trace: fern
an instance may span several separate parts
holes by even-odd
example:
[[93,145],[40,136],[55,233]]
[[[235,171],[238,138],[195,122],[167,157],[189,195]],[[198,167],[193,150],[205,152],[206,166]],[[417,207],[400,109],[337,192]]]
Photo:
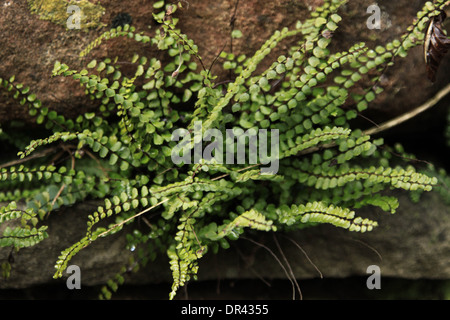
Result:
[[[29,108],[29,113],[49,132],[46,137],[32,140],[18,153],[19,159],[4,165],[0,171],[0,201],[8,202],[0,210],[0,225],[20,218],[22,227],[6,227],[0,237],[0,245],[20,247],[33,245],[47,237],[44,223],[55,209],[91,199],[100,199],[100,205],[88,216],[86,231],[77,242],[62,251],[56,262],[54,278],[61,277],[73,257],[87,246],[120,230],[126,230],[127,248],[137,255],[102,288],[101,298],[109,298],[123,282],[127,272],[156,259],[160,253],[168,256],[174,282],[169,297],[174,298],[180,288],[197,276],[200,259],[210,251],[216,252],[249,231],[264,232],[290,231],[325,223],[354,232],[372,231],[378,223],[356,215],[357,209],[366,206],[376,206],[382,211],[394,213],[399,205],[397,198],[384,193],[391,189],[403,189],[415,194],[430,190],[439,183],[435,174],[421,172],[407,163],[393,163],[381,139],[374,139],[349,123],[369,105],[382,90],[378,80],[396,57],[403,58],[411,48],[421,44],[426,22],[448,5],[448,0],[426,4],[403,37],[371,50],[363,43],[358,43],[341,52],[331,52],[329,34],[337,29],[341,20],[338,9],[347,1],[327,0],[306,21],[298,22],[295,28],[276,31],[251,57],[222,52],[218,58],[225,70],[231,70],[234,77],[230,83],[215,83],[216,76],[206,69],[196,44],[178,28],[174,14],[182,6],[167,5],[164,10],[153,15],[161,27],[152,34],[145,34],[128,25],[118,27],[105,32],[80,52],[84,58],[93,50],[100,50],[104,42],[120,37],[122,42],[133,41],[149,44],[167,55],[163,60],[136,55],[124,58],[134,69],[130,72],[121,71],[118,58],[89,61],[85,69],[75,70],[60,61],[54,62],[53,77],[70,77],[84,88],[86,95],[99,102],[99,109],[69,120],[44,105],[29,88],[15,82],[14,77],[0,80],[0,84],[11,97]],[[195,163],[174,164],[171,157],[178,147],[171,134],[180,129],[187,142],[183,152],[194,152],[200,141],[193,133],[201,120],[201,135],[214,128],[223,135],[230,129],[238,141],[249,139],[248,132],[264,129],[268,138],[279,140],[269,158],[280,163],[277,174],[262,174],[261,169],[267,159],[261,156],[258,162],[232,164],[203,159]],[[288,51],[259,74],[257,67],[287,37],[297,41]],[[146,230],[135,228],[132,221],[143,216],[150,221]],[[355,89],[370,72],[371,78],[367,88]],[[15,204],[23,200],[24,208],[19,210]],[[223,145],[217,144],[224,151],[228,141],[224,138]],[[0,137],[8,139],[3,127]],[[246,149],[245,159],[250,159],[250,151]],[[6,265],[1,268],[8,274]]]
[[12,247],[18,249],[33,246],[49,236],[46,232],[47,226],[42,226],[35,228],[38,221],[35,217],[35,214],[30,210],[20,210],[14,201],[0,209],[0,223],[21,218],[21,226],[10,227],[8,224],[0,236],[0,247]]

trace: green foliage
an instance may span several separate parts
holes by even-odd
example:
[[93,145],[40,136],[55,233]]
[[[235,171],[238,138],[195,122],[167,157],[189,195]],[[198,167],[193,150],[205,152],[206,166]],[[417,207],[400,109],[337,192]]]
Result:
[[[394,57],[404,57],[411,48],[420,44],[426,24],[444,5],[444,1],[426,5],[402,38],[371,50],[361,42],[342,52],[331,52],[329,35],[336,30],[341,20],[337,10],[346,1],[328,0],[305,21],[298,22],[295,28],[277,31],[250,57],[222,52],[219,58],[224,70],[230,70],[235,77],[228,83],[215,83],[216,77],[204,65],[196,44],[178,29],[173,14],[182,5],[166,7],[161,0],[154,4],[155,9],[167,9],[153,16],[162,26],[149,36],[127,25],[105,32],[79,54],[84,57],[110,39],[123,36],[123,42],[136,41],[152,45],[166,54],[164,60],[136,55],[126,58],[135,71],[129,74],[121,69],[117,58],[89,62],[84,70],[75,70],[58,60],[54,65],[53,76],[71,77],[81,85],[92,99],[99,102],[98,110],[68,119],[45,107],[29,88],[15,83],[14,78],[0,80],[0,84],[50,132],[46,138],[34,139],[18,154],[20,159],[0,171],[0,200],[10,203],[0,209],[0,222],[20,218],[22,227],[4,229],[0,245],[19,247],[31,245],[45,238],[45,226],[37,227],[55,209],[96,198],[102,202],[88,218],[86,232],[79,241],[61,252],[56,263],[55,278],[61,277],[72,257],[95,241],[127,227],[128,249],[136,253],[136,258],[102,289],[101,298],[108,298],[124,280],[125,273],[155,260],[160,253],[168,255],[174,281],[169,298],[174,298],[179,288],[197,276],[200,259],[208,252],[227,248],[245,232],[293,230],[324,223],[356,232],[371,231],[378,223],[356,215],[356,209],[369,205],[394,214],[398,206],[397,198],[384,194],[391,189],[402,189],[414,192],[430,191],[437,182],[436,178],[420,173],[410,165],[394,163],[387,152],[380,148],[384,143],[350,127],[350,122],[383,90],[377,81],[386,68],[393,64]],[[276,129],[279,133],[279,172],[275,175],[260,175],[260,164],[201,163],[177,165],[170,159],[176,144],[171,135],[177,129],[194,129],[195,121],[202,121],[202,132],[214,128],[223,132],[227,129]],[[256,69],[281,41],[289,38],[297,41],[287,54],[280,57],[266,70],[257,75]],[[148,228],[140,228],[131,223],[139,217],[146,218]],[[23,200],[24,209],[19,211],[14,203]],[[235,30],[232,37],[238,37],[242,34]],[[1,132],[5,140],[9,133]]]
[[0,208],[0,224],[11,220],[20,219],[20,226],[16,226],[12,227],[7,225],[0,237],[0,247],[6,247],[10,246],[17,248],[29,247],[34,245],[43,240],[48,236],[46,232],[47,226],[41,226],[37,229],[36,226],[39,220],[35,218],[36,214],[30,209],[24,210],[20,210],[17,206],[16,202],[12,201],[7,205]]
[[[437,168],[432,165],[430,165],[427,169],[423,170],[423,173],[437,178],[439,182],[433,189],[438,193],[443,201],[448,205],[450,205],[450,175],[446,171],[446,170],[441,168]],[[424,190],[418,190],[411,193],[411,199],[415,202],[419,202],[422,194]]]

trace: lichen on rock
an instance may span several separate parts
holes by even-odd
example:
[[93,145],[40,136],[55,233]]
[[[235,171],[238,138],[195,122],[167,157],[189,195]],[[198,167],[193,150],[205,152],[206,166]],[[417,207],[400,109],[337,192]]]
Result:
[[98,5],[86,0],[77,1],[73,0],[68,1],[64,0],[28,0],[31,13],[39,15],[40,19],[50,21],[59,25],[65,26],[67,29],[67,24],[69,17],[73,14],[68,9],[71,5],[79,7],[81,12],[80,23],[80,29],[87,31],[89,29],[106,26],[100,21],[106,10],[100,5]]

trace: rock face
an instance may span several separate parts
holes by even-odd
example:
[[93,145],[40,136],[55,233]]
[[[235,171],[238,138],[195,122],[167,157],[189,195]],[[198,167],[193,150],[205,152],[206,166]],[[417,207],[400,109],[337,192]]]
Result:
[[[318,226],[291,233],[277,234],[277,240],[292,269],[293,274],[299,279],[307,279],[318,278],[321,273],[324,279],[358,276],[367,276],[367,268],[372,264],[380,267],[382,277],[396,277],[412,279],[450,279],[450,209],[436,193],[425,194],[419,204],[412,203],[407,195],[397,194],[400,200],[400,208],[396,214],[391,215],[369,207],[358,211],[359,215],[379,221],[379,227],[368,233],[353,233],[327,225]],[[0,281],[0,289],[11,288],[25,288],[37,285],[48,284],[66,286],[65,279],[53,280],[54,264],[61,251],[83,237],[86,224],[86,215],[96,207],[94,203],[84,203],[55,214],[48,220],[50,237],[34,247],[22,249],[15,255],[10,279]],[[287,279],[284,269],[264,246],[272,251],[280,261],[284,261],[272,235],[264,233],[254,233],[232,244],[230,249],[219,251],[218,255],[208,254],[200,262],[199,280],[234,279]],[[106,239],[98,240],[75,256],[69,263],[80,266],[82,286],[102,285],[114,276],[127,261],[132,253],[125,249],[126,241],[122,231]],[[162,257],[138,272],[127,277],[126,284],[152,284],[171,281],[168,261]],[[10,248],[1,248],[0,257],[7,258]]]
[[[328,226],[322,226],[276,237],[297,278],[315,278],[320,275],[293,241],[298,244],[325,277],[345,277],[355,275],[365,275],[368,265],[379,265],[383,276],[414,278],[450,278],[450,211],[436,193],[425,194],[420,204],[412,204],[404,194],[400,194],[400,211],[392,216],[367,209],[360,214],[378,220],[380,226],[371,233],[353,234]],[[114,40],[104,44],[85,59],[78,58],[78,52],[102,33],[102,29],[85,31],[68,30],[49,21],[42,21],[35,15],[31,15],[25,0],[0,2],[0,24],[2,28],[0,35],[0,77],[7,78],[14,74],[18,82],[26,83],[48,107],[70,117],[96,107],[84,95],[83,91],[69,78],[50,78],[54,63],[57,59],[76,69],[82,69],[91,59],[118,56],[129,58],[135,52],[149,56],[158,54],[157,49],[131,42],[120,46]],[[269,1],[211,1],[190,0],[183,2],[185,9],[176,14],[180,19],[180,28],[196,42],[206,65],[210,64],[225,45],[226,51],[251,55],[275,30],[293,26],[297,20],[308,16],[308,9],[316,7],[321,1],[312,0],[304,1],[279,0]],[[24,288],[35,285],[57,283],[65,285],[64,280],[53,280],[54,264],[60,252],[84,236],[86,217],[95,207],[89,202],[53,214],[48,221],[50,237],[35,247],[23,249],[14,256],[13,270],[8,280],[0,280],[0,288]],[[370,112],[376,120],[386,119],[411,109],[425,101],[447,83],[450,66],[449,59],[443,62],[435,85],[427,82],[421,48],[414,48],[406,59],[397,62],[386,75],[387,90],[373,105]],[[382,5],[383,19],[382,30],[367,30],[367,1],[353,0],[342,9],[343,22],[334,37],[336,49],[345,49],[355,42],[365,41],[372,46],[384,43],[400,36],[425,1],[391,1]],[[264,278],[286,278],[284,271],[269,252],[251,241],[241,240],[230,249],[217,255],[208,255],[200,265],[199,280],[222,278],[254,278],[256,274]],[[100,240],[77,255],[71,263],[81,266],[83,285],[101,284],[113,277],[132,253],[124,249],[126,241],[121,232],[106,240]],[[153,32],[155,26],[152,20],[153,7],[146,1],[139,0],[123,1],[113,0],[102,4],[106,10],[101,22],[109,26],[118,13],[129,13],[137,30]],[[170,281],[169,264],[163,259],[129,278],[129,282],[138,284]],[[32,123],[25,109],[0,91],[0,124],[16,120]],[[271,235],[255,234],[251,238],[267,246],[281,257]],[[232,26],[242,31],[244,37],[231,41],[230,33]],[[1,248],[0,259],[5,259],[9,253],[9,248]],[[273,54],[273,59],[288,47],[287,43]],[[227,73],[220,73],[218,81],[227,79]],[[442,117],[438,114],[429,121],[439,121]]]
[[[4,0],[1,5],[0,23],[2,30],[0,37],[0,77],[7,78],[15,74],[17,82],[26,83],[45,105],[69,117],[95,107],[86,98],[77,83],[67,78],[51,78],[51,71],[56,60],[61,61],[76,69],[82,70],[91,59],[117,56],[128,59],[135,53],[161,56],[154,47],[130,41],[125,45],[118,46],[116,40],[104,44],[85,59],[78,58],[79,52],[111,25],[119,14],[129,14],[136,29],[148,33],[154,32],[156,26],[151,13],[158,10],[147,2],[139,0],[127,1],[126,7],[122,1],[114,0],[106,2],[90,1],[102,5],[105,11],[99,23],[107,27],[87,30],[71,30],[47,20],[40,20],[38,15],[31,14],[26,0],[12,1]],[[233,0],[213,1],[183,0],[184,9],[176,13],[180,28],[196,42],[205,65],[209,66],[222,49],[238,54],[252,55],[274,31],[286,27],[293,27],[297,21],[309,16],[309,10],[321,4],[321,0],[296,1],[286,0],[264,1],[237,1]],[[444,61],[435,84],[427,81],[421,48],[415,48],[406,60],[396,61],[396,66],[389,71],[383,81],[388,90],[372,105],[373,114],[385,119],[414,108],[435,93],[446,82],[450,64]],[[345,5],[341,11],[343,19],[338,30],[333,36],[336,49],[345,50],[356,42],[363,41],[374,47],[399,37],[403,33],[425,1],[393,1],[381,4],[382,18],[381,30],[369,30],[366,25],[367,18],[367,1],[355,0]],[[1,93],[0,98],[0,118],[2,123],[14,119],[31,121],[25,109]],[[268,58],[268,64],[286,49],[291,43],[285,43]],[[243,38],[231,40],[231,28],[242,30]],[[222,73],[217,81],[227,80],[227,73]],[[213,72],[219,70],[217,64]]]
[[[413,204],[405,195],[400,195],[401,209],[395,215],[382,214],[369,208],[358,211],[362,216],[376,218],[380,225],[371,232],[364,234],[351,233],[325,225],[308,229],[291,234],[277,235],[278,241],[297,279],[317,278],[319,273],[308,259],[319,269],[324,278],[337,278],[366,275],[367,268],[372,264],[380,267],[382,276],[415,279],[421,278],[440,279],[448,279],[450,272],[448,264],[450,249],[449,235],[450,227],[450,210],[439,198],[436,194],[429,194],[418,204]],[[238,278],[257,274],[265,278],[282,278],[286,276],[283,270],[268,251],[250,242],[243,247],[239,247],[246,257],[240,268],[236,268],[239,260],[237,253],[230,250],[226,259],[218,258],[217,266],[223,273],[223,277]],[[271,236],[264,235],[259,240],[272,250],[282,262],[282,257]],[[214,278],[214,268],[201,268],[204,277]],[[227,261],[235,261],[224,271],[220,266]],[[298,249],[298,244],[303,250]]]

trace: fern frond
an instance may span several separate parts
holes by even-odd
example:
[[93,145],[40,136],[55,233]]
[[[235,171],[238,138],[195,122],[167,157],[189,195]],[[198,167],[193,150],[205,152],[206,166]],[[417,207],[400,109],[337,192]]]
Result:
[[58,141],[64,141],[64,142],[78,138],[77,137],[77,133],[67,132],[56,132],[50,136],[46,138],[33,140],[31,141],[30,142],[28,146],[26,146],[25,150],[18,153],[18,156],[22,159],[28,156],[38,148],[47,145],[51,144]]
[[291,207],[285,206],[281,207],[276,211],[279,217],[278,221],[286,225],[314,223],[324,223],[331,224],[337,227],[360,232],[370,231],[378,225],[377,222],[359,217],[355,217],[355,213],[349,209],[345,208],[336,207],[333,205],[328,206],[320,202],[314,202],[303,205],[292,205]]
[[341,187],[350,182],[358,180],[365,180],[369,183],[376,184],[374,183],[389,184],[393,187],[412,191],[420,189],[427,191],[431,190],[433,186],[437,184],[437,179],[417,172],[413,168],[405,169],[396,169],[380,167],[358,168],[349,168],[345,165],[336,169],[332,167],[325,174],[319,173],[320,167],[312,167],[307,171],[302,171],[299,175],[299,182],[305,183],[309,186],[313,186],[318,189],[325,189],[337,187]]
[[83,57],[89,54],[92,50],[101,45],[103,41],[119,37],[127,37],[136,41],[144,43],[148,43],[151,39],[149,37],[140,33],[135,33],[135,27],[126,24],[124,27],[120,26],[116,28],[112,28],[112,29],[105,32],[88,45],[85,49],[80,52],[80,57]]
[[11,92],[12,97],[17,100],[18,100],[20,105],[28,105],[30,116],[36,117],[36,123],[41,124],[45,124],[46,129],[52,129],[56,131],[71,129],[75,126],[71,119],[67,119],[53,110],[49,110],[47,107],[43,106],[41,101],[36,96],[36,94],[31,92],[29,87],[19,83],[15,84],[15,75],[7,79],[0,78],[0,84],[6,91]]
[[169,295],[169,299],[173,299],[175,296],[179,288],[183,286],[191,280],[192,276],[197,274],[198,270],[198,265],[197,261],[203,254],[205,250],[203,248],[200,250],[192,250],[188,251],[184,250],[178,250],[173,246],[167,250],[167,254],[170,260],[170,269],[172,272],[173,282],[172,286],[172,290]]
[[388,212],[395,213],[397,208],[399,207],[399,202],[397,198],[390,196],[383,196],[379,194],[374,194],[376,195],[371,195],[363,198],[357,201],[354,206],[356,208],[360,208],[367,205],[377,206],[381,208],[383,211]]
[[72,258],[75,255],[86,246],[90,244],[90,239],[86,237],[84,237],[70,247],[62,251],[55,264],[55,268],[56,270],[54,276],[53,274],[53,278],[60,278],[67,267],[69,262]]
[[296,140],[301,140],[295,146],[285,151],[280,158],[288,157],[296,154],[301,151],[316,145],[322,142],[326,142],[347,137],[351,131],[348,129],[337,127],[330,128],[326,126],[324,129],[318,128],[310,132],[305,134]]
[[223,226],[218,228],[217,238],[214,238],[214,240],[222,238],[230,234],[236,228],[248,228],[263,231],[277,231],[276,227],[273,225],[273,221],[266,220],[265,216],[256,210],[252,209],[241,214],[237,217],[231,222]]
[[48,226],[42,226],[37,229],[35,228],[29,228],[17,227],[13,228],[7,227],[5,229],[0,237],[0,247],[4,247],[13,246],[16,248],[30,247],[35,245],[43,240],[48,237],[46,230]]

